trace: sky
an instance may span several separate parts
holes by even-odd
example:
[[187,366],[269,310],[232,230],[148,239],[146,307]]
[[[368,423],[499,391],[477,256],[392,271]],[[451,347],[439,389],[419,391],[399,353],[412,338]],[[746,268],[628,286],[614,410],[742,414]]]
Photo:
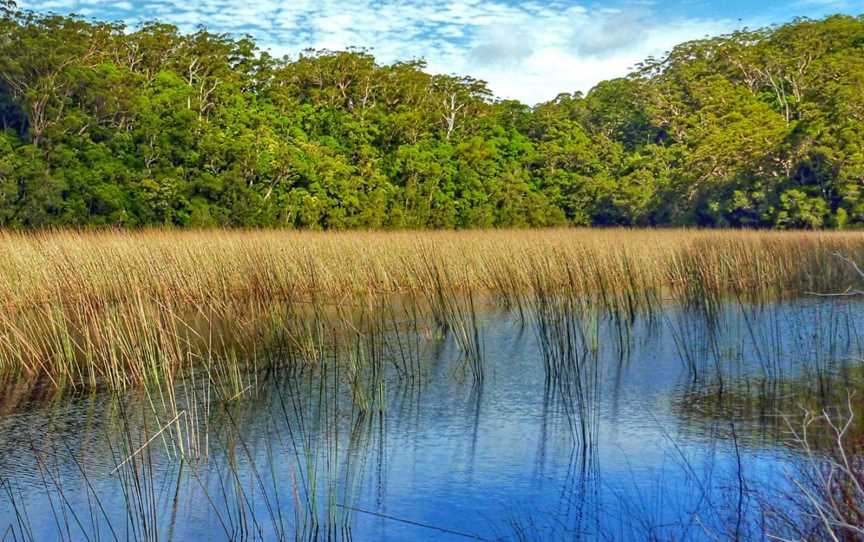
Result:
[[496,96],[532,104],[552,99],[561,92],[587,91],[599,81],[626,75],[631,67],[649,56],[660,56],[678,43],[748,27],[752,28],[785,22],[797,16],[820,17],[834,13],[864,13],[864,0],[719,0],[627,0],[611,2],[592,0],[448,0],[119,0],[18,0],[19,7],[42,12],[71,13],[104,20],[121,20],[132,26],[155,19],[176,25],[186,32],[202,26],[214,32],[253,36],[261,47],[278,56],[296,57],[306,48],[339,50],[349,47],[368,48],[380,63],[424,58],[433,73],[468,75],[487,81]]

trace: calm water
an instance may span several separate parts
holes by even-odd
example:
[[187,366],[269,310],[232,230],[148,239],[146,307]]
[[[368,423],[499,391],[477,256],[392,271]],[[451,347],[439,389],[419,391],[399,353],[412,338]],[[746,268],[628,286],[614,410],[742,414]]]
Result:
[[521,325],[515,316],[491,311],[481,317],[484,379],[475,385],[453,340],[423,340],[420,377],[407,378],[390,368],[363,393],[381,398],[364,414],[344,372],[260,375],[256,389],[231,402],[207,401],[207,386],[192,383],[175,391],[184,419],[197,420],[200,458],[182,462],[166,431],[132,462],[113,470],[172,417],[138,393],[119,399],[96,395],[28,405],[0,418],[0,541],[21,533],[38,540],[154,539],[181,540],[305,538],[372,540],[536,540],[667,537],[696,540],[759,532],[757,492],[782,491],[796,453],[784,443],[783,414],[797,415],[799,406],[856,383],[864,320],[857,304],[813,300],[756,307],[725,306],[715,321],[672,307],[651,319],[639,318],[622,334],[614,322],[601,320],[587,343],[581,398],[575,406],[547,387],[542,353],[531,321]]

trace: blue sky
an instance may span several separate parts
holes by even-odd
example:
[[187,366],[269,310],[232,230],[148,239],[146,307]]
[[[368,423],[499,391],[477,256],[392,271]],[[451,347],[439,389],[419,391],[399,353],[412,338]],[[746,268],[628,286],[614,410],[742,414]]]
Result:
[[747,27],[783,22],[797,16],[819,17],[836,12],[864,13],[864,0],[764,0],[757,2],[738,0],[713,1],[701,0],[636,0],[613,2],[554,0],[550,2],[507,0],[356,0],[346,1],[320,0],[18,0],[21,7],[45,12],[74,13],[102,19],[124,20],[131,25],[154,19],[175,24],[184,30],[193,30],[201,24],[214,31],[253,35],[263,47],[278,55],[296,56],[305,48],[342,49],[351,46],[370,48],[380,62],[424,58],[433,72],[467,74],[486,80],[499,97],[519,99],[530,104],[550,99],[562,91],[586,91],[599,81],[626,74],[629,68],[649,55],[659,55],[679,42]]

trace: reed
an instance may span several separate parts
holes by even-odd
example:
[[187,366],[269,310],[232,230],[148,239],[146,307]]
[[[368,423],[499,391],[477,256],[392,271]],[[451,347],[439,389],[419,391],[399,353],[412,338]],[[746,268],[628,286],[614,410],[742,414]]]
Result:
[[401,315],[412,315],[414,329],[428,324],[454,336],[464,353],[475,382],[482,380],[484,368],[478,330],[478,306],[492,303],[524,313],[546,298],[591,314],[611,314],[624,323],[670,300],[713,313],[726,297],[751,302],[845,289],[861,280],[853,268],[837,256],[864,261],[864,233],[649,230],[603,230],[563,229],[534,231],[398,232],[191,231],[90,231],[0,232],[0,374],[43,379],[55,388],[104,386],[123,389],[174,376],[200,365],[219,375],[235,392],[245,388],[240,366],[284,360],[284,350],[321,345],[321,333],[350,328],[351,318],[335,307],[385,306],[397,302],[412,308],[392,312],[391,331],[406,323]]
[[556,230],[437,232],[374,232],[198,231],[74,232],[0,233],[0,305],[10,309],[44,304],[101,306],[143,298],[173,305],[207,305],[233,299],[308,299],[314,295],[334,301],[351,298],[360,293],[416,293],[437,291],[435,281],[447,281],[438,288],[485,292],[507,297],[530,291],[534,272],[542,270],[553,283],[569,283],[573,271],[580,275],[579,288],[603,296],[607,303],[637,301],[652,293],[671,289],[689,297],[709,297],[717,293],[760,294],[825,290],[855,279],[854,269],[830,255],[838,253],[859,261],[864,254],[864,234],[856,232],[790,232],[572,229]]

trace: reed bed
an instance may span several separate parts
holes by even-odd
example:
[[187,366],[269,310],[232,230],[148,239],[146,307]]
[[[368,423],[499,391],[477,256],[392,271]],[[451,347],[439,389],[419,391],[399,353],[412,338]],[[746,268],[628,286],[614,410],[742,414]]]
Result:
[[321,333],[356,327],[346,307],[370,308],[401,304],[387,325],[395,329],[406,323],[417,330],[426,319],[440,332],[453,334],[464,353],[475,382],[483,380],[482,345],[478,343],[478,305],[488,303],[541,314],[546,299],[573,310],[608,313],[625,322],[670,300],[710,310],[726,298],[757,302],[815,292],[836,292],[861,280],[847,260],[864,261],[864,233],[563,229],[533,231],[401,232],[183,231],[90,231],[0,232],[0,375],[19,374],[41,379],[55,386],[127,388],[177,374],[200,364],[228,378],[239,391],[245,387],[238,366],[279,358],[271,353],[322,341]]
[[[538,271],[553,283],[571,283],[570,274],[579,274],[581,289],[610,296],[631,293],[642,295],[673,286],[693,296],[721,293],[758,293],[828,289],[852,280],[855,274],[847,264],[831,256],[836,253],[859,261],[864,254],[864,233],[649,230],[569,230],[436,232],[372,232],[200,231],[76,232],[0,233],[0,304],[8,310],[48,303],[101,305],[146,298],[173,305],[219,303],[229,299],[324,298],[334,302],[367,293],[417,293],[434,289],[434,280],[447,280],[446,288],[510,296],[530,291]],[[429,273],[430,264],[438,267],[439,272]]]

